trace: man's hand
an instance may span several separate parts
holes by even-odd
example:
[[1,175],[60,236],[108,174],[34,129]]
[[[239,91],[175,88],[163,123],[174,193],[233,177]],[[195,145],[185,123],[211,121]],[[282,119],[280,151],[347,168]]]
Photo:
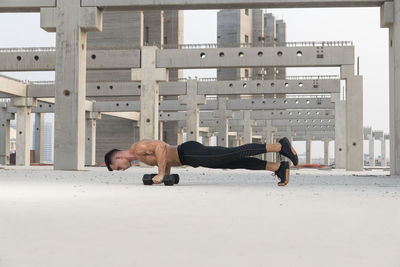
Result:
[[154,176],[152,179],[155,184],[161,184],[163,181],[164,175],[163,175],[157,174],[159,175]]

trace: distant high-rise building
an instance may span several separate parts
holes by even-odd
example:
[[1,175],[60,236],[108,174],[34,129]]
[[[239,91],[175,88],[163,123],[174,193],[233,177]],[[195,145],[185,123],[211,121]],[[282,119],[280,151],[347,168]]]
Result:
[[44,144],[43,159],[45,163],[52,163],[53,161],[54,147],[54,123],[51,121],[45,121],[44,128]]
[[[217,44],[221,47],[227,46],[236,47],[249,45],[254,46],[274,46],[286,42],[286,23],[282,20],[276,20],[272,13],[265,13],[260,9],[243,9],[237,10],[222,10],[217,13]],[[220,80],[259,79],[269,79],[284,78],[286,74],[285,68],[280,68],[267,67],[254,69],[242,68],[226,68],[217,70],[217,79]]]

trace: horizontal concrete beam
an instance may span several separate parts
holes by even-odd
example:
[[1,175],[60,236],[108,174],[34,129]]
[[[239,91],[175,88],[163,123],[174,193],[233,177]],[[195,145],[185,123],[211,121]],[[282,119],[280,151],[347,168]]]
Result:
[[[308,125],[296,125],[292,126],[284,126],[276,127],[278,131],[286,131],[290,129],[291,132],[301,131],[314,130],[330,130],[334,131],[334,126],[330,125],[312,125],[314,126]],[[229,130],[232,131],[238,131],[240,132],[244,130],[244,126],[229,126]],[[253,126],[252,129],[253,133],[256,131],[263,131],[265,127],[266,126]],[[206,125],[204,126],[212,127],[212,125]]]
[[[55,48],[49,47],[47,48],[22,48],[12,49],[6,48],[0,49],[0,71],[4,72],[11,71],[55,71],[56,55]],[[93,50],[87,52],[87,70],[123,69],[140,68],[140,50],[136,49],[130,49],[128,50]]]
[[[328,126],[326,125],[334,126],[336,121],[332,120],[272,120],[271,125],[273,127],[281,127],[294,126],[292,127],[301,126],[323,126],[321,125]],[[200,118],[200,126],[205,127],[215,127],[221,123],[220,119],[206,120]],[[244,126],[244,121],[242,120],[229,119],[228,122],[229,127]],[[268,125],[265,120],[255,120],[251,126],[254,129],[258,127],[267,127]]]
[[[251,112],[250,117],[253,120],[263,120],[286,119],[335,119],[335,114],[334,110],[325,109],[317,110],[312,110],[302,109],[300,110],[289,110],[291,111],[283,110],[263,111],[259,111],[255,110]],[[243,111],[234,111],[233,115],[233,119],[244,120],[244,115]]]
[[20,96],[25,97],[27,88],[26,84],[18,80],[2,75],[0,75],[0,93],[13,96]]
[[239,48],[215,48],[193,49],[166,49],[156,51],[157,59],[156,66],[160,68],[191,69],[218,68],[223,68],[227,67],[231,68],[258,67],[260,68],[265,67],[338,67],[342,65],[354,65],[354,46],[328,46],[320,47],[300,46],[298,47],[261,47]]
[[[199,68],[268,67],[328,67],[354,64],[354,46],[348,46],[309,46],[287,47],[262,47],[240,48],[215,48],[193,49],[169,49],[157,50],[157,67],[162,68],[182,69]],[[0,49],[0,71],[48,71],[55,70],[55,48],[49,47],[47,48],[36,48]],[[128,69],[140,67],[140,49],[128,49],[126,50],[96,50],[88,51],[87,56],[87,70],[114,69]]]
[[[312,98],[278,98],[274,99],[232,99],[227,101],[227,110],[264,110],[287,109],[334,109],[334,103],[332,103],[330,98],[318,98],[320,99]],[[112,112],[135,111],[140,111],[140,101],[111,101],[107,102],[95,102],[93,111],[100,112]],[[181,105],[178,100],[165,100],[160,102],[159,111],[186,111],[186,105]],[[207,100],[206,105],[200,105],[200,110],[218,110],[218,100]]]
[[82,0],[82,6],[96,6],[101,7],[106,10],[134,10],[159,9],[185,9],[189,10],[194,9],[230,9],[234,8],[238,9],[243,8],[294,8],[317,7],[360,7],[379,6],[383,4],[384,0],[251,0],[247,1],[239,0],[189,0],[161,0],[157,1],[153,0]]
[[302,94],[325,93],[336,93],[340,92],[340,79],[323,79],[319,80],[262,80],[232,81],[198,82],[198,94],[211,95],[216,95],[223,94],[227,95],[248,94],[272,94],[276,93],[293,94]]
[[56,5],[56,0],[1,0],[0,3],[0,12],[6,13],[25,12],[40,12],[40,7],[55,7]]
[[[275,93],[296,94],[335,93],[340,92],[340,79],[315,79],[313,80],[260,80],[238,81],[198,82],[198,87],[197,94],[202,95],[242,95],[271,94]],[[124,96],[140,96],[141,92],[141,84],[137,82],[100,81],[96,82],[87,83],[86,92],[87,97]],[[54,97],[55,93],[55,89],[54,82],[38,83],[28,84],[28,97]],[[177,96],[186,94],[187,82],[161,82],[159,85],[159,94],[162,96]],[[0,93],[2,90],[1,83],[0,85]]]
[[[256,110],[251,112],[251,120],[281,120],[288,119],[286,120],[309,119],[335,119],[334,110],[297,110],[289,111],[285,110],[263,111],[258,111]],[[178,112],[160,112],[159,117],[160,121],[186,121],[186,111],[180,111]],[[215,120],[215,118],[212,111],[201,111],[200,114],[200,120]],[[244,120],[244,115],[242,111],[234,111],[231,120]]]

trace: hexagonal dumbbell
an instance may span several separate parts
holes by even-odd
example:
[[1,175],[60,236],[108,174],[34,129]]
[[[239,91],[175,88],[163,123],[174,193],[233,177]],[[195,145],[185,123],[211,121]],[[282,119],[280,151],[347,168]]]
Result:
[[[180,183],[179,182],[179,175],[177,174],[173,174],[167,175],[169,174],[165,175],[164,176],[163,181],[164,185],[169,186]],[[154,184],[152,178],[158,174],[145,174],[143,177],[143,184],[146,185],[150,185]]]

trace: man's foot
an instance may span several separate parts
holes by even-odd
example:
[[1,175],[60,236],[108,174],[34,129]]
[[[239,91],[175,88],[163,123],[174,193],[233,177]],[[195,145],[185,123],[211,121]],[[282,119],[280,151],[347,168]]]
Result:
[[295,166],[299,165],[298,164],[298,157],[296,152],[292,145],[291,145],[289,140],[285,137],[279,140],[279,142],[282,147],[280,152],[279,153],[284,156],[290,159],[294,165]]
[[290,173],[289,162],[285,161],[284,161],[280,163],[280,166],[276,172],[275,170],[275,174],[280,178],[280,183],[279,181],[278,186],[284,186],[288,184],[289,183]]

